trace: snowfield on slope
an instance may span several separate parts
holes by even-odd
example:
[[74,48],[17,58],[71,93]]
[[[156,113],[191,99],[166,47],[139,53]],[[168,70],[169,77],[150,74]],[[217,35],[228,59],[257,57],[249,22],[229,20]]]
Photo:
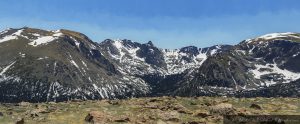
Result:
[[[12,40],[15,40],[19,38],[17,37],[23,37],[27,38],[28,37],[24,36],[20,34],[23,32],[23,29],[21,29],[19,30],[14,33],[10,35],[8,35],[0,39],[0,43]],[[6,30],[2,32],[0,33],[3,34],[4,34],[8,31]]]
[[[272,64],[269,63],[265,65],[255,64],[256,69],[250,70],[249,72],[253,73],[254,77],[257,79],[261,79],[262,76],[266,75],[279,74],[283,76],[282,79],[285,80],[281,83],[289,83],[290,81],[294,81],[300,78],[300,73],[297,73],[289,71],[285,69],[280,69],[275,62],[275,65],[274,63]],[[273,80],[276,80],[274,79],[270,79],[272,80],[262,81],[264,82],[260,85],[270,86],[279,83]],[[273,78],[275,78],[274,76]]]
[[56,33],[51,36],[40,36],[36,39],[29,43],[28,44],[35,47],[40,45],[44,45],[57,39],[59,38],[57,37],[63,36],[63,33],[59,32],[60,31],[56,31],[54,32]]

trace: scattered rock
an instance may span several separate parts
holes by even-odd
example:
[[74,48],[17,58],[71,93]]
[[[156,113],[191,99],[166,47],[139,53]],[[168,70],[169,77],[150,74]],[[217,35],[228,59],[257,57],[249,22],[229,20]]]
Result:
[[50,113],[46,107],[40,107],[34,110],[38,111],[37,112],[45,114],[43,113]]
[[204,122],[199,122],[195,121],[192,121],[184,123],[185,124],[207,124]]
[[209,106],[213,105],[212,104],[208,102],[206,102],[202,105]]
[[82,102],[84,100],[78,99],[72,99],[71,102]]
[[171,111],[169,112],[164,112],[158,113],[159,117],[165,121],[168,121],[179,122],[180,118],[179,120],[179,113],[175,111]]
[[22,106],[29,106],[32,105],[28,102],[21,102],[17,105]]
[[141,100],[137,100],[135,104],[141,106],[145,106],[147,103],[147,101]]
[[144,117],[146,116],[143,117],[139,119],[138,118],[138,123],[143,123],[147,122],[148,119],[149,121],[149,117]]
[[92,123],[102,123],[100,124],[104,123],[107,123],[112,121],[111,118],[112,118],[109,114],[98,111],[94,111],[90,112],[85,118],[85,121]]
[[58,110],[59,109],[55,106],[46,106],[46,112],[47,110],[50,114],[50,112],[54,112]]
[[210,113],[213,114],[228,115],[234,114],[235,113],[235,109],[233,108],[232,104],[226,103],[220,103],[220,104],[213,106],[210,107]]
[[159,109],[159,107],[155,105],[146,105],[148,106],[144,106],[144,108],[155,109]]
[[44,114],[49,113],[51,112],[46,109],[39,109],[39,113]]
[[298,106],[290,104],[285,104],[281,105],[282,107],[282,108],[286,109],[290,109],[294,110],[298,109]]
[[48,102],[48,104],[53,105],[57,104],[55,103],[57,102]]
[[260,110],[262,109],[262,107],[258,105],[253,103],[253,104],[250,105],[250,108]]
[[25,122],[24,123],[24,118],[18,118],[15,124],[24,124]]
[[170,100],[174,99],[174,97],[164,96],[160,97],[164,100]]
[[[201,99],[197,100],[189,98],[182,98],[178,99],[166,97],[166,99],[160,98],[137,98],[130,101],[126,100],[119,100],[83,101],[82,103],[74,102],[63,103],[62,102],[51,105],[47,103],[33,103],[25,104],[17,103],[17,107],[15,104],[5,104],[1,106],[0,119],[1,121],[1,116],[11,117],[15,124],[18,117],[23,117],[25,122],[39,123],[44,122],[50,124],[53,118],[58,117],[56,122],[65,122],[65,118],[60,118],[55,115],[69,114],[65,116],[72,116],[75,122],[81,114],[86,112],[86,117],[80,121],[87,121],[84,123],[94,123],[98,124],[107,123],[134,123],[138,124],[151,123],[173,123],[190,124],[215,123],[221,123],[223,119],[223,115],[238,115],[242,116],[247,115],[255,115],[259,114],[268,115],[278,109],[277,113],[285,113],[289,114],[298,112],[298,99],[291,102],[282,102],[279,100],[272,103],[268,103],[269,100],[259,101],[258,102],[251,99],[239,103],[239,106],[235,107],[232,103],[236,103],[240,101],[232,101],[236,98],[229,99],[229,101],[223,100],[225,99],[211,98]],[[210,106],[205,106],[204,103],[210,103]],[[20,118],[18,123],[24,123]],[[197,105],[191,105],[194,101]],[[80,111],[76,110],[80,109]],[[51,112],[51,114],[47,113]]]
[[233,108],[232,104],[226,103],[223,103],[213,106],[213,108],[218,109],[229,108]]
[[228,100],[222,100],[221,103],[228,103],[230,101]]
[[47,119],[44,117],[38,117],[40,118],[35,118],[35,120],[40,121],[45,121]]
[[181,120],[178,118],[171,118],[166,121],[178,122]]
[[116,118],[112,121],[117,122],[129,122],[131,120],[127,117],[119,117],[117,118]]
[[209,116],[210,116],[208,112],[197,112],[193,115],[197,117],[205,118]]
[[161,120],[159,120],[155,123],[158,124],[167,124],[167,123]]
[[150,99],[149,102],[155,102],[160,101],[160,100],[153,98],[154,99]]
[[24,113],[27,115],[32,118],[35,118],[40,116],[40,114],[50,113],[50,112],[43,108],[39,108],[39,109],[28,110]]
[[27,115],[32,118],[40,117],[39,116],[39,112],[35,110],[28,110],[24,113]]
[[191,114],[193,113],[186,109],[183,110],[178,110],[179,113],[187,114]]
[[242,116],[247,115],[251,115],[251,113],[245,109],[239,109],[237,113],[237,115]]
[[34,107],[36,108],[40,108],[40,105],[39,104],[35,104]]
[[112,105],[119,105],[120,104],[118,100],[109,100],[108,103]]
[[176,104],[172,106],[173,110],[179,110],[186,109],[183,105],[179,104]]
[[14,113],[10,111],[5,113],[7,113],[7,115],[12,115]]
[[45,121],[47,119],[44,117],[34,117],[36,118],[32,118],[32,120],[39,121]]
[[191,100],[190,105],[197,105],[197,103],[193,101],[192,102]]
[[186,108],[182,105],[180,104],[176,104],[172,107],[170,107],[174,109],[172,110],[175,110],[180,113],[188,114],[192,114],[192,112],[191,112]]

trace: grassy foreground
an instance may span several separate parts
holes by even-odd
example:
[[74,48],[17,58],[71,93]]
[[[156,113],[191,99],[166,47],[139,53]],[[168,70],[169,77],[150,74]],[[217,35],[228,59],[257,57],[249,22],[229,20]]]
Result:
[[0,123],[7,124],[23,123],[28,124],[77,124],[100,123],[98,124],[107,123],[136,123],[141,124],[145,123],[154,124],[200,124],[204,122],[209,123],[223,123],[222,115],[300,115],[300,98],[235,98],[213,97],[197,97],[193,98],[175,97],[176,98],[168,97],[154,97],[152,98],[135,98],[123,100],[113,100],[85,101],[75,100],[67,102],[62,102],[56,103],[52,102],[46,103],[31,103],[23,102],[16,104],[12,104],[4,103],[0,104]]

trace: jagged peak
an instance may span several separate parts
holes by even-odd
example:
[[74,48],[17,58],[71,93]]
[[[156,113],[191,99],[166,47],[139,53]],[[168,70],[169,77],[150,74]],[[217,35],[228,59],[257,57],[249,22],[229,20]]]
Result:
[[113,43],[117,42],[124,43],[136,43],[132,41],[127,39],[106,39],[103,41],[99,43]]
[[122,47],[130,48],[134,48],[138,47],[142,45],[141,43],[135,42],[131,40],[125,39],[105,39],[104,41],[100,42],[100,45],[102,45],[115,46],[117,48],[124,48]]
[[199,52],[199,51],[198,47],[194,46],[189,46],[185,47],[182,47],[179,51],[179,52],[190,53],[190,52],[196,54],[200,53]]
[[188,49],[186,50],[194,49],[198,49],[198,47],[194,46],[187,46],[185,47],[180,48],[183,49]]
[[153,46],[155,45],[151,42],[153,41],[149,41],[145,44],[151,46]]

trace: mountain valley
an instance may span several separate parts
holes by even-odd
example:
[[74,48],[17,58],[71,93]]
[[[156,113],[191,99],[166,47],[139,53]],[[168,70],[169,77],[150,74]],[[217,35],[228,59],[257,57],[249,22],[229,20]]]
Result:
[[269,34],[255,38],[245,40],[236,45],[217,45],[204,48],[200,48],[193,46],[189,46],[178,49],[163,49],[156,46],[150,41],[144,44],[125,39],[121,40],[119,39],[115,40],[107,39],[101,42],[94,42],[86,36],[84,34],[64,29],[53,31],[25,27],[18,29],[8,29],[0,33],[0,101],[5,102],[18,102],[25,101],[34,102],[65,101],[76,99],[90,100],[97,99],[109,99],[154,96],[225,96],[248,97],[275,97],[279,96],[292,97],[300,97],[300,55],[300,34],[290,32]]

